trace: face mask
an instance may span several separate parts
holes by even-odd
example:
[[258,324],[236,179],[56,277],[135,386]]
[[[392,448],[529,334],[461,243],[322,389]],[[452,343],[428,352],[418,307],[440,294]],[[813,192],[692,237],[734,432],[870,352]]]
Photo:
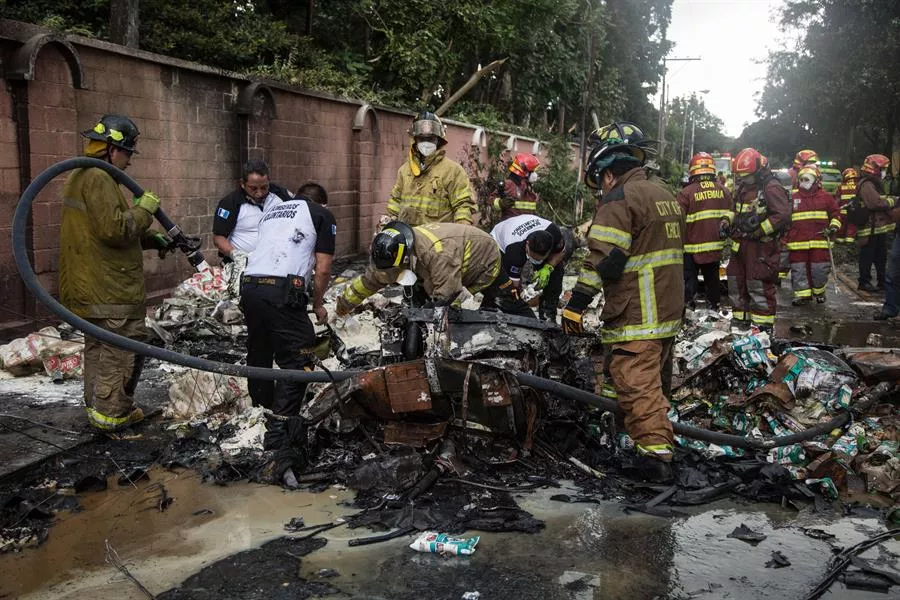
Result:
[[536,259],[529,255],[527,257],[529,262],[533,265],[537,266],[542,264],[544,261],[541,259]]
[[529,174],[528,181],[531,183],[535,183],[538,179],[538,174],[535,172],[533,172]]
[[399,274],[397,279],[397,283],[404,286],[411,286],[415,284],[417,280],[417,275],[413,271],[408,269],[403,269]]
[[881,172],[881,179],[884,180],[887,176],[887,171],[886,169],[882,169]]
[[417,142],[416,146],[418,151],[422,156],[427,157],[434,153],[437,148],[437,144],[433,142],[424,141],[420,142]]
[[814,183],[814,180],[805,179],[801,179],[799,184],[800,188],[804,189],[805,190],[809,190],[813,187]]

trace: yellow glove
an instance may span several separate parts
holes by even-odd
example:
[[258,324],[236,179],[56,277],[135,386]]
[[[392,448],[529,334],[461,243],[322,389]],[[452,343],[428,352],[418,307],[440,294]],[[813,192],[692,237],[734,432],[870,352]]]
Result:
[[147,191],[140,197],[134,199],[135,205],[145,210],[151,214],[155,214],[160,205],[160,200],[156,195],[149,191]]

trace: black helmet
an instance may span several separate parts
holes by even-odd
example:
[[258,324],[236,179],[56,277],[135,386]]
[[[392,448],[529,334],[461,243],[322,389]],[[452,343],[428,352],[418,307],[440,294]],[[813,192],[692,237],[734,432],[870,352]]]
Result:
[[649,156],[655,154],[655,150],[652,146],[656,141],[645,137],[641,129],[633,123],[625,121],[619,121],[597,129],[590,135],[590,141],[593,145],[586,159],[584,169],[584,181],[588,187],[596,189],[600,187],[600,177],[603,171],[617,162],[627,161],[636,166],[643,165]]
[[416,116],[409,131],[410,136],[414,138],[418,136],[434,135],[440,139],[442,145],[447,143],[446,133],[446,129],[439,117],[432,112],[427,111],[423,111]]
[[134,122],[129,117],[113,114],[103,116],[97,124],[91,129],[83,131],[81,135],[89,139],[105,142],[129,152],[137,152],[135,148],[137,137],[141,134]]
[[409,265],[409,258],[412,252],[414,244],[414,235],[411,227],[405,223],[398,221],[392,221],[387,224],[383,230],[376,235],[373,241],[371,251],[371,259],[376,268],[385,269]]

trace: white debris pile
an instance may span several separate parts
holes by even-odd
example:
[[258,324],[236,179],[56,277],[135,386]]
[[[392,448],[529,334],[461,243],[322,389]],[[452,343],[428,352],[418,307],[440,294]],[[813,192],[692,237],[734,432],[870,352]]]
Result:
[[156,310],[153,318],[147,318],[147,327],[169,345],[180,337],[222,337],[235,339],[247,332],[239,305],[240,279],[246,264],[246,255],[237,255],[234,261],[222,267],[216,266],[193,275],[184,281],[174,290],[171,298],[166,298]]
[[71,378],[81,378],[83,374],[83,357],[84,343],[81,337],[66,340],[62,339],[60,332],[56,327],[46,327],[23,338],[16,339],[0,347],[0,364],[6,371],[15,376],[27,376],[42,370],[55,381]]
[[169,419],[180,420],[188,420],[209,416],[214,413],[227,414],[239,413],[250,407],[250,399],[245,378],[190,369],[176,376],[169,388],[169,402],[163,409],[164,416]]

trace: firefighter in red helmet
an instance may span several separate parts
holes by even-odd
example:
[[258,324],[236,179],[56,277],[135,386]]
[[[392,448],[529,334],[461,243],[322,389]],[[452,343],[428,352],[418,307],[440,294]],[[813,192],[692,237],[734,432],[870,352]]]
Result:
[[532,153],[520,153],[515,156],[508,169],[508,173],[499,195],[494,201],[493,207],[500,212],[500,221],[524,214],[536,214],[538,198],[533,188],[533,184],[537,181],[538,175],[537,170],[540,165],[540,160]]
[[734,209],[720,221],[721,235],[731,237],[732,254],[727,268],[729,291],[732,295],[733,327],[746,330],[751,324],[762,330],[773,331],[777,306],[776,289],[780,259],[780,241],[791,222],[791,204],[787,193],[769,169],[767,159],[754,148],[744,148],[734,158],[734,173],[737,187],[734,197]]

